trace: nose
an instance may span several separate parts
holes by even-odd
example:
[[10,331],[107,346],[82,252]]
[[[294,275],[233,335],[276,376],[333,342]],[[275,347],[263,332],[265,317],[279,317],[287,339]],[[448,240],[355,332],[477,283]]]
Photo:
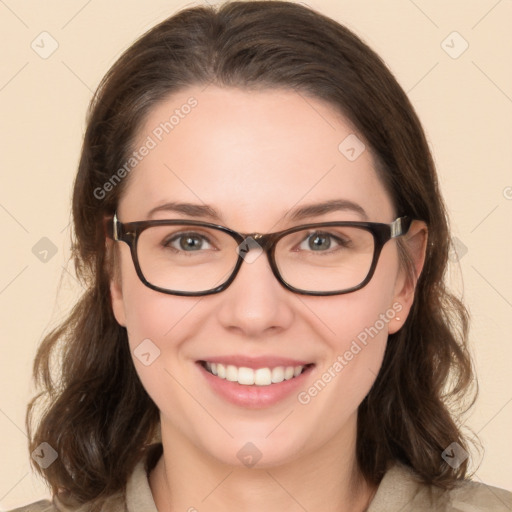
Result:
[[292,301],[296,300],[293,293],[282,286],[274,276],[265,252],[253,241],[247,239],[240,246],[243,262],[234,280],[229,287],[217,295],[221,305],[218,311],[219,322],[227,329],[240,331],[244,336],[256,338],[268,332],[284,330],[292,324],[293,316]]

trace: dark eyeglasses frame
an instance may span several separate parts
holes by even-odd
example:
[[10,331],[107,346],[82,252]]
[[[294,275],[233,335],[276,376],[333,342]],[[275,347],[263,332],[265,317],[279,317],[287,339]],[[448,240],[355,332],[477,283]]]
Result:
[[[173,291],[158,287],[148,282],[141,271],[137,253],[137,244],[140,233],[151,226],[168,225],[182,225],[201,226],[220,230],[234,238],[238,246],[248,237],[252,237],[261,247],[266,254],[274,275],[285,288],[295,293],[303,295],[325,296],[345,294],[361,289],[372,279],[384,244],[392,239],[407,234],[413,219],[407,216],[399,217],[389,224],[385,223],[350,221],[311,223],[268,234],[254,233],[240,233],[224,226],[214,224],[201,221],[187,220],[148,220],[125,223],[119,222],[116,211],[113,215],[104,219],[104,225],[105,235],[112,240],[125,242],[130,248],[132,258],[137,275],[146,286],[156,291],[168,294],[183,296],[200,296],[218,293],[226,289],[234,280],[244,260],[243,256],[239,253],[237,262],[230,277],[223,283],[217,287],[203,292],[185,292]],[[275,247],[277,242],[287,234],[305,229],[325,227],[341,226],[364,228],[374,236],[374,253],[370,269],[366,277],[360,284],[349,289],[331,292],[310,292],[290,286],[281,276],[275,262]]]

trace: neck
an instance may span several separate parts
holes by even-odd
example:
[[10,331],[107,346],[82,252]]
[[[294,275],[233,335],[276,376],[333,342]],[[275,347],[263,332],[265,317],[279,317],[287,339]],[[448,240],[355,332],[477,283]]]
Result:
[[177,431],[162,425],[163,454],[150,474],[149,481],[154,500],[159,512],[171,512],[182,510],[216,512],[242,509],[246,512],[276,512],[284,510],[292,512],[323,512],[327,508],[341,512],[362,512],[366,510],[377,488],[365,481],[357,466],[355,448],[355,420],[351,429],[350,442],[345,434],[304,455],[300,455],[290,462],[261,469],[227,465],[208,456]]

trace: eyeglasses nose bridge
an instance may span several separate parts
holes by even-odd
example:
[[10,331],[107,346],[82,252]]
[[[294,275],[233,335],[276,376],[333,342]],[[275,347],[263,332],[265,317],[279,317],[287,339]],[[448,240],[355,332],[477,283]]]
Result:
[[[252,238],[261,248],[264,253],[269,257],[270,255],[270,250],[273,244],[273,240],[274,238],[272,234],[252,233],[238,233],[243,237],[243,241],[239,245],[239,246],[243,244],[247,239]],[[255,247],[248,249],[254,249]]]
[[[242,237],[243,241],[239,243],[237,251],[238,252],[239,262],[236,266],[230,280],[232,282],[241,270],[244,263],[254,263],[255,259],[246,259],[252,249],[257,249],[257,247],[251,245],[247,240],[251,238],[258,244],[262,251],[256,259],[258,259],[263,256],[269,266],[272,273],[279,282],[283,282],[280,276],[275,263],[271,254],[275,239],[275,234],[247,233],[237,233]],[[245,245],[247,250],[241,250]]]

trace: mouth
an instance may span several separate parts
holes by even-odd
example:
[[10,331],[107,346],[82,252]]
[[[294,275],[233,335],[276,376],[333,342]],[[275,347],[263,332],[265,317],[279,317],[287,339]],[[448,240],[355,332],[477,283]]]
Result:
[[201,360],[197,362],[209,373],[217,378],[232,382],[237,383],[243,386],[269,386],[295,379],[300,376],[314,366],[314,363],[292,366],[279,366],[269,367],[251,368],[243,366],[239,367],[231,364],[223,364]]

